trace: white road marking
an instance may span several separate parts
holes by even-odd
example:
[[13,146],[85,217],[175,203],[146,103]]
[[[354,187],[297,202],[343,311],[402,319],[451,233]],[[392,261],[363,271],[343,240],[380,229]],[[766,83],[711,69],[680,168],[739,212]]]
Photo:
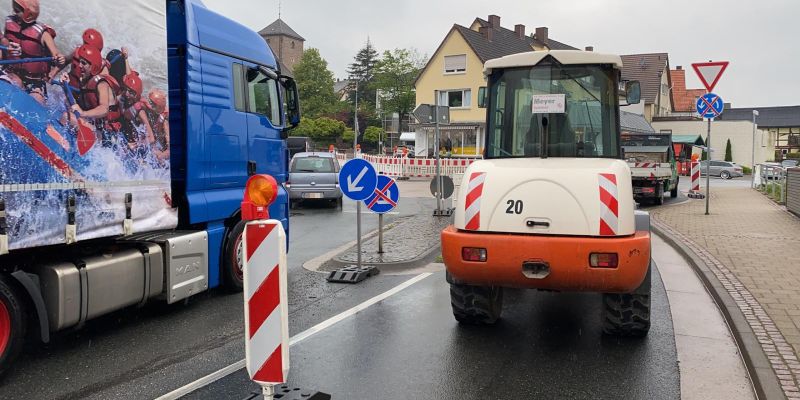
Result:
[[[433,274],[431,273],[424,273],[414,277],[387,291],[355,306],[312,327],[290,338],[290,347],[360,312],[375,304],[392,296]],[[210,384],[235,372],[245,367],[245,360],[241,360],[234,363],[175,390],[156,398],[155,400],[174,400]]]

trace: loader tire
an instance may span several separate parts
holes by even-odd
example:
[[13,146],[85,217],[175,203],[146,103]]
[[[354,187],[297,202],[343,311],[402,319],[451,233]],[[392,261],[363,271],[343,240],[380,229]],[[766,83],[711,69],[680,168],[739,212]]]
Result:
[[501,287],[483,286],[475,286],[451,283],[450,288],[451,305],[455,319],[460,323],[476,325],[487,325],[494,324],[500,317],[502,310],[503,290]]
[[603,294],[603,302],[602,329],[605,334],[617,336],[636,337],[643,337],[648,334],[650,327],[650,312],[651,308],[650,299],[650,271],[648,271],[644,281],[633,293],[619,294],[613,294],[609,293]]
[[0,276],[0,377],[8,370],[22,349],[25,337],[26,325],[25,313],[23,309],[23,301],[16,293],[13,287],[11,286],[8,278],[4,276]]

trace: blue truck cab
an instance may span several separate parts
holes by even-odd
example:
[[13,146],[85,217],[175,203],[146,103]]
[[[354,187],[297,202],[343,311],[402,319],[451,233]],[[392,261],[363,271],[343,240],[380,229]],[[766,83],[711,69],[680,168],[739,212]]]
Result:
[[[278,198],[270,208],[270,217],[281,221],[288,234],[289,225],[288,195],[283,185],[287,181],[289,157],[285,139],[287,130],[299,122],[296,88],[292,79],[283,75],[278,62],[264,39],[255,32],[208,9],[198,0],[169,0],[167,10],[169,94],[172,143],[172,190],[180,212],[179,228],[206,227],[209,237],[209,286],[214,287],[220,283],[219,271],[224,267],[225,248],[231,232],[238,231],[239,210],[246,181],[252,174],[270,174],[279,184]],[[213,260],[220,260],[221,265],[212,265]]]
[[[9,325],[0,324],[0,375],[7,370],[27,339],[50,340],[50,333],[80,326],[86,321],[105,314],[154,301],[175,303],[219,285],[238,292],[243,287],[241,206],[247,179],[256,174],[270,174],[277,182],[277,198],[269,207],[270,218],[279,220],[288,234],[289,218],[288,194],[284,187],[288,174],[287,132],[300,121],[297,87],[293,79],[285,74],[265,40],[255,32],[206,8],[200,0],[165,0],[166,16],[170,170],[171,195],[164,193],[166,207],[172,214],[177,209],[177,228],[134,232],[130,227],[137,187],[111,205],[127,212],[124,233],[9,250],[8,239],[13,230],[7,222],[6,200],[10,193],[0,192],[0,315],[8,315]],[[35,174],[37,181],[55,175],[59,180],[49,182],[61,207],[51,223],[38,227],[46,231],[61,222],[75,233],[75,211],[84,205],[86,182],[68,182],[63,176],[70,166],[80,166],[81,158],[58,146],[42,126],[58,124],[48,120],[45,110],[20,89],[0,82],[0,101],[20,103],[37,113],[0,114],[0,130],[28,135],[28,140],[7,140],[6,154],[32,154],[32,143],[38,143],[42,157],[32,156],[19,163],[22,168],[0,168],[0,183],[15,190],[30,190],[26,185],[6,185],[6,176],[23,171],[21,179]],[[45,159],[63,162],[56,170]],[[38,120],[24,117],[42,115]]]

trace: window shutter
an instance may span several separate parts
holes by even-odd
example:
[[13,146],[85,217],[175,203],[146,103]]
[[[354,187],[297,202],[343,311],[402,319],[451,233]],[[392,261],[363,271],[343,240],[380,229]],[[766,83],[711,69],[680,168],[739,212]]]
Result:
[[456,55],[452,56],[445,56],[445,73],[458,72],[462,72],[466,70],[466,55]]

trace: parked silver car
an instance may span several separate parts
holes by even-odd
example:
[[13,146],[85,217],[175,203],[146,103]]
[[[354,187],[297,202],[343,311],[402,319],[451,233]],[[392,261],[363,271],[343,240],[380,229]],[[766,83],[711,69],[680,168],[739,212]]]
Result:
[[[735,163],[724,161],[711,161],[710,168],[710,176],[718,176],[724,179],[729,179],[743,176],[743,168]],[[701,174],[705,176],[708,166],[708,161],[701,161],[700,166]]]
[[340,167],[338,161],[333,154],[326,152],[302,152],[294,155],[290,163],[289,178],[286,184],[290,200],[290,207],[294,208],[302,200],[327,201],[341,208],[342,202],[342,193],[339,186],[338,177]]

